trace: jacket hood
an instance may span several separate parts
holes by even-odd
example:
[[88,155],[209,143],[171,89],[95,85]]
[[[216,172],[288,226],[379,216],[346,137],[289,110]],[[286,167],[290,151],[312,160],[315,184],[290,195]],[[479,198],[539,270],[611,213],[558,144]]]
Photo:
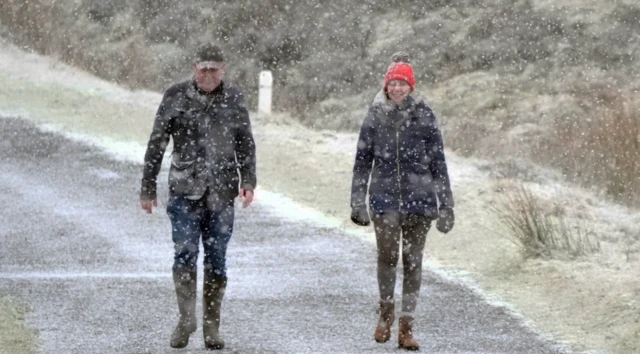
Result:
[[[383,89],[381,89],[376,95],[373,100],[372,105],[380,108],[383,112],[387,113],[389,112],[398,106],[396,103],[389,99],[387,97]],[[416,105],[422,103],[426,104],[426,102],[421,94],[417,91],[413,91],[408,97],[411,97],[413,100],[413,104]]]

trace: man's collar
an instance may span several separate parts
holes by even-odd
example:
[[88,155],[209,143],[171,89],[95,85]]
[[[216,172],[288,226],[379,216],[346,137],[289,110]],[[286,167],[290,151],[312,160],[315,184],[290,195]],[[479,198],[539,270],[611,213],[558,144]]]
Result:
[[224,92],[225,86],[224,81],[221,81],[220,85],[217,86],[214,90],[210,92],[206,92],[198,88],[196,81],[193,79],[186,93],[186,96],[190,98],[194,98],[197,96],[214,96],[222,94]]

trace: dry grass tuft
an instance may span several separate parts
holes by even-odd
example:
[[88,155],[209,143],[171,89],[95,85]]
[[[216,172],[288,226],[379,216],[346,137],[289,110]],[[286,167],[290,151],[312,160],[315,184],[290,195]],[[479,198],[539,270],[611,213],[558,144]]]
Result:
[[584,114],[570,117],[561,117],[557,119],[549,142],[540,147],[538,159],[560,168],[569,179],[591,186],[601,186],[604,191],[616,201],[636,205],[640,203],[640,116],[628,95],[592,92],[579,99],[584,110]]
[[539,200],[521,183],[519,186],[505,189],[498,204],[493,205],[489,208],[509,230],[508,238],[518,246],[525,258],[553,257],[558,253],[573,258],[590,254],[600,250],[600,243],[594,239],[593,234],[580,225],[571,223],[556,209],[546,213]]

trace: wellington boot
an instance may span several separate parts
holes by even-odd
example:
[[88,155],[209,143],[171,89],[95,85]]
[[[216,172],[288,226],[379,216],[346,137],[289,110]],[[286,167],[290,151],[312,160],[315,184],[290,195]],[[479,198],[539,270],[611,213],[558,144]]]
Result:
[[178,305],[180,316],[178,323],[171,336],[170,346],[174,348],[183,348],[187,346],[191,334],[196,331],[197,325],[195,313],[197,282],[197,269],[185,271],[173,271],[173,278],[176,291]]
[[203,290],[203,331],[205,348],[211,350],[218,350],[223,349],[225,344],[219,333],[221,305],[225,293],[227,282],[227,277],[216,277],[209,275],[205,275]]

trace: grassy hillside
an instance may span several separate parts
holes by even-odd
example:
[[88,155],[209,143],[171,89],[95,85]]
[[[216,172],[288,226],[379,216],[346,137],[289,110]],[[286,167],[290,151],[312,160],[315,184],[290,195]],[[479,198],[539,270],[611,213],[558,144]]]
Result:
[[411,53],[419,87],[441,118],[447,146],[465,155],[474,154],[506,160],[508,174],[522,175],[522,160],[554,167],[568,178],[590,186],[597,185],[616,200],[633,203],[640,201],[640,125],[637,108],[640,73],[636,64],[640,58],[640,6],[631,1],[562,0],[440,0],[421,3],[408,0],[380,1],[248,1],[92,0],[6,0],[0,3],[0,34],[24,47],[47,54],[129,87],[162,90],[175,81],[189,77],[192,50],[203,41],[215,41],[225,46],[230,62],[229,77],[248,94],[254,106],[258,72],[264,68],[275,71],[275,107],[289,112],[312,127],[341,130],[356,130],[371,99],[379,87],[391,53],[402,49]]
[[4,297],[0,297],[0,354],[9,354],[22,353],[26,354],[35,353],[37,348],[37,342],[36,333],[26,327],[24,323],[25,312],[28,310],[22,304],[18,304]]

